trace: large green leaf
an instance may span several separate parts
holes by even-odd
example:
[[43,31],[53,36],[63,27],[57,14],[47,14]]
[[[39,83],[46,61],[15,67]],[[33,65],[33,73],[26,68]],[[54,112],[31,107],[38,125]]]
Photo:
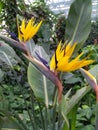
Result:
[[28,70],[28,80],[31,87],[36,97],[36,98],[41,99],[44,101],[44,99],[46,103],[46,100],[48,104],[51,100],[52,102],[54,88],[54,84],[49,80],[35,67],[34,66],[33,64],[29,63]]
[[72,41],[73,42],[78,41],[76,42],[82,43],[86,40],[89,34],[91,26],[91,12],[92,8],[91,4],[91,0],[73,0],[75,1],[71,4],[67,20],[66,27],[66,39],[70,41],[71,39]]
[[84,87],[78,90],[75,95],[72,96],[69,100],[65,98],[64,100],[63,98],[62,107],[63,105],[62,109],[62,113],[64,113],[64,115],[67,115],[78,102],[83,98],[86,93],[87,95],[87,91],[88,93],[91,88],[88,86],[89,87]]
[[[78,90],[77,91],[71,98],[68,98],[68,95],[66,98],[66,94],[62,100],[62,109],[63,117],[65,115],[66,116],[78,102],[91,90],[91,87],[90,86],[86,86]],[[98,70],[98,65],[95,66],[89,70],[90,73],[94,75],[94,76],[98,78],[97,75],[98,77],[98,73],[95,72]]]

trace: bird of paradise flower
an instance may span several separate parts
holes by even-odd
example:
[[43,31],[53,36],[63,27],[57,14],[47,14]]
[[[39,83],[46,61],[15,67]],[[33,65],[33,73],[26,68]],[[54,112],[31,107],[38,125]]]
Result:
[[83,56],[83,53],[80,53],[77,57],[73,58],[72,56],[75,50],[77,43],[75,42],[76,43],[69,42],[68,44],[66,40],[64,44],[60,41],[55,52],[54,53],[50,61],[50,63],[48,67],[47,68],[47,63],[43,57],[41,57],[36,53],[39,59],[39,60],[32,56],[30,54],[24,43],[25,43],[31,39],[38,31],[42,23],[42,19],[38,24],[35,24],[35,19],[33,18],[31,18],[27,24],[26,20],[23,20],[21,25],[20,27],[18,23],[18,36],[20,43],[25,46],[26,52],[25,51],[26,55],[25,56],[32,62],[33,62],[38,69],[50,80],[58,87],[58,99],[60,102],[62,98],[62,94],[63,88],[62,83],[59,78],[58,76],[58,72],[68,72],[77,70],[81,68],[94,62],[94,60],[90,60],[89,61],[88,56],[83,59],[80,58]]

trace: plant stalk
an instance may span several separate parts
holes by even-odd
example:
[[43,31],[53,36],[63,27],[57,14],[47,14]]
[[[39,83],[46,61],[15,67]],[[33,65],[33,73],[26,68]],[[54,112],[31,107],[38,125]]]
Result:
[[98,130],[98,100],[96,103],[96,119],[95,130]]

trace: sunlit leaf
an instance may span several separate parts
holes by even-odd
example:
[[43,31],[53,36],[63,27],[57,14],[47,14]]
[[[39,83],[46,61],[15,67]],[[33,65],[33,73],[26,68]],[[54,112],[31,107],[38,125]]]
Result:
[[[54,88],[54,84],[49,80],[38,70],[37,71],[37,67],[36,69],[30,62],[28,69],[28,80],[32,90],[33,90],[34,94],[35,94],[36,98],[40,99],[45,100],[45,96],[47,92],[48,95],[48,101],[52,101]],[[45,88],[45,84],[46,86],[46,91]]]

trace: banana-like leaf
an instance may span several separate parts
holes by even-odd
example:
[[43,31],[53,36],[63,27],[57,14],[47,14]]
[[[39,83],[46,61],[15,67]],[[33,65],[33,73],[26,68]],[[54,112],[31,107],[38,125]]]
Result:
[[[43,75],[44,74],[40,72],[41,67],[39,70],[34,66],[30,63],[28,69],[28,80],[32,89],[33,90],[36,97],[40,99],[45,100],[45,103],[47,106],[52,99],[54,87],[54,84]],[[49,59],[49,57],[41,46],[33,44],[35,43],[31,41],[30,41],[29,40],[28,47],[32,56],[36,57],[37,59],[41,60],[42,58],[46,60],[47,62]],[[40,56],[40,59],[39,58]]]
[[[62,111],[63,115],[67,115],[78,102],[91,90],[91,87],[90,86],[86,86],[78,90],[77,91],[71,98],[66,98],[66,94],[64,97],[62,101]],[[98,70],[98,65],[97,65],[88,71],[92,74],[93,74],[96,78],[98,74],[94,72],[97,70]]]
[[91,26],[91,10],[92,12],[91,0],[73,0],[75,1],[71,4],[67,20],[66,27],[66,32],[65,36],[68,41],[76,42],[81,43],[83,43],[78,45],[79,47],[84,43],[88,36],[90,32]]
[[[76,94],[74,95],[69,100],[68,99],[66,100],[66,98],[65,98],[65,101],[62,102],[63,103],[63,107],[62,110],[64,115],[67,115],[72,109],[84,97],[85,94],[87,94],[90,91],[91,88],[88,85],[87,87],[84,87],[80,89],[76,92]],[[64,107],[64,104],[65,104],[65,107]],[[65,103],[64,102],[65,102]],[[65,108],[65,109],[64,109]]]
[[48,106],[51,101],[52,101],[54,88],[54,84],[43,75],[33,64],[29,63],[28,70],[28,80],[32,90],[33,90],[34,93],[37,99],[41,99],[41,100],[45,101],[45,104],[46,102]]
[[[44,85],[47,81],[52,85],[50,86],[55,86],[53,85],[57,86],[58,90],[58,101],[60,101],[62,96],[62,88],[63,90],[62,84],[57,75],[50,70],[49,67],[48,62],[49,64],[49,56],[45,51],[42,46],[37,45],[33,45],[32,47],[31,42],[29,42],[29,44],[28,49],[29,47],[30,52],[33,56],[34,57],[27,56],[29,55],[24,55],[28,60],[32,62],[32,63],[36,69],[37,71],[35,72],[40,72],[41,74],[40,78],[41,77],[43,77],[44,83]],[[45,88],[45,84],[44,86],[44,90],[46,90]],[[52,89],[50,90],[52,91],[54,90]],[[53,83],[54,85],[51,84]],[[46,101],[46,96],[45,99]],[[49,82],[48,80],[49,78]],[[47,84],[46,86],[48,86]],[[48,88],[50,89],[50,87]],[[33,49],[30,49],[31,48]]]

